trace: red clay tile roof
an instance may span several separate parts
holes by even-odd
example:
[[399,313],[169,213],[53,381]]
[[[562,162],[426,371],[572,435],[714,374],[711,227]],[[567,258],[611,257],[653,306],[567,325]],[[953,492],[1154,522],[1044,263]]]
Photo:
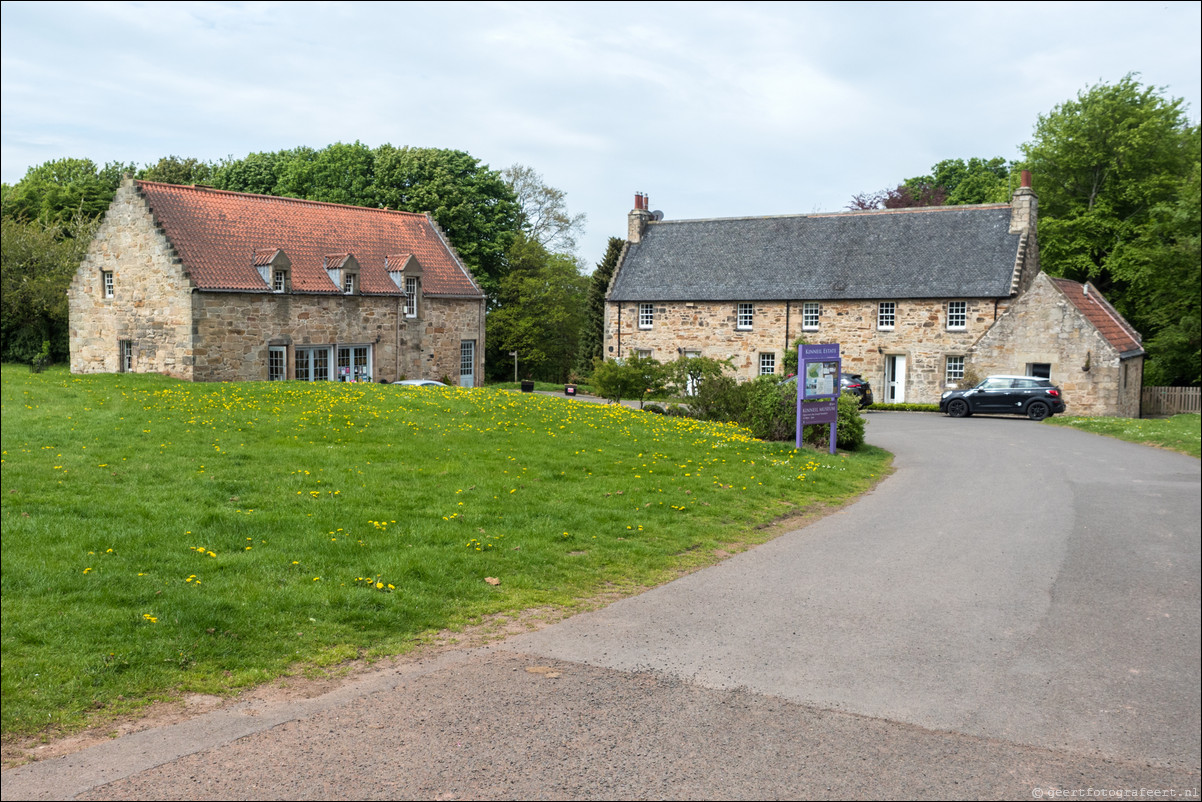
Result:
[[385,269],[385,254],[409,253],[415,255],[423,267],[422,292],[429,296],[483,297],[481,291],[430,220],[423,214],[357,207],[288,198],[237,193],[205,188],[138,181],[138,188],[196,285],[202,289],[270,291],[255,266],[266,256],[268,262],[279,248],[291,262],[291,286],[296,292],[339,293],[323,267],[323,258],[330,254],[352,254],[360,266],[360,287],[363,294],[402,294]]
[[1104,298],[1091,284],[1084,285],[1068,279],[1060,278],[1051,279],[1065,296],[1098,330],[1107,341],[1111,345],[1119,352],[1120,356],[1133,356],[1143,353],[1140,336],[1130,325]]

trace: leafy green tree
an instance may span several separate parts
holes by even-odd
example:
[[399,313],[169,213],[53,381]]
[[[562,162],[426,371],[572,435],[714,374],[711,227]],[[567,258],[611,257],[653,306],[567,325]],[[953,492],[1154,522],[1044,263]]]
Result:
[[[1190,248],[1189,216],[1182,217],[1182,205],[1199,205],[1198,184],[1190,180],[1199,160],[1199,128],[1187,120],[1182,100],[1166,98],[1161,88],[1143,86],[1130,74],[1115,84],[1096,84],[1038,119],[1033,139],[1022,147],[1040,199],[1039,231],[1042,267],[1051,274],[1094,283],[1129,321],[1146,336],[1154,374],[1177,383],[1198,382],[1199,370],[1195,350],[1172,322],[1190,320],[1192,302],[1202,291],[1197,278],[1197,250]],[[1174,245],[1166,249],[1160,237],[1167,233]],[[1192,369],[1169,370],[1192,362]]]
[[962,159],[946,159],[933,166],[931,174],[905,179],[898,187],[874,193],[865,193],[854,196],[848,208],[856,210],[906,208],[929,206],[997,203],[1010,201],[1013,166],[1000,156],[989,159],[973,157],[966,161]]
[[584,301],[587,279],[578,272],[574,258],[569,255],[549,253],[544,246],[519,234],[508,256],[509,272],[501,279],[497,306],[486,318],[489,355],[485,363],[496,366],[498,378],[508,364],[507,354],[516,351],[528,377],[557,382],[567,381],[574,363],[580,335],[579,309]]
[[730,360],[720,360],[709,357],[681,357],[667,364],[668,373],[667,378],[669,391],[681,396],[695,396],[707,382],[723,377],[727,370],[733,370]]
[[568,212],[566,205],[566,193],[545,183],[541,175],[532,168],[521,164],[515,164],[502,170],[502,175],[515,196],[520,208],[520,224],[522,232],[530,239],[552,251],[570,253],[576,251],[576,237],[582,233],[587,216],[582,213],[573,215]]
[[372,149],[357,141],[352,144],[334,143],[320,150],[298,148],[291,152],[293,157],[286,162],[281,172],[276,194],[326,202],[378,208],[379,202],[374,169],[375,155]]
[[102,215],[109,206],[124,172],[134,172],[134,166],[117,163],[110,163],[101,168],[89,159],[65,158],[47,162],[29,169],[24,177],[4,193],[1,216],[23,221],[39,220],[48,224],[65,224],[77,217],[89,219]]
[[266,152],[252,153],[241,159],[228,159],[219,166],[213,177],[214,185],[218,188],[230,191],[269,195],[278,194],[277,188],[281,182],[281,178],[291,161],[295,159],[295,151],[283,150],[272,153]]
[[183,158],[172,155],[162,158],[153,165],[145,167],[137,173],[137,177],[142,180],[181,185],[208,184],[212,182],[216,169],[213,164],[193,158]]
[[591,373],[594,361],[603,358],[605,303],[605,296],[617,265],[624,242],[621,238],[611,237],[608,242],[606,253],[593,272],[589,281],[577,359],[576,371],[582,375]]
[[5,361],[32,362],[42,351],[45,343],[49,343],[50,359],[58,361],[68,357],[69,334],[66,290],[87,249],[98,222],[78,217],[67,223],[49,224],[36,220],[26,222],[6,217],[0,220],[0,357]]
[[639,398],[641,407],[649,393],[662,389],[664,378],[664,366],[653,358],[632,355],[624,359],[604,360],[597,360],[592,373],[592,386],[597,393],[613,402],[618,402],[625,399]]
[[489,297],[497,297],[506,268],[506,254],[519,228],[520,209],[512,191],[502,176],[463,151],[383,145],[375,150],[376,189],[380,204],[388,208],[417,212],[430,211]]

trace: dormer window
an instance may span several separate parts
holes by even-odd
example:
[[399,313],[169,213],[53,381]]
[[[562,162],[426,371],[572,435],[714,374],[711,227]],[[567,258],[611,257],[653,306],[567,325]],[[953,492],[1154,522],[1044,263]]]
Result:
[[288,293],[291,263],[289,259],[281,249],[275,248],[262,248],[254,250],[253,259],[253,264],[267,287],[274,293]]
[[358,278],[360,267],[352,253],[326,255],[323,259],[323,265],[330,280],[341,293],[347,295],[359,294],[361,289]]
[[412,254],[386,255],[385,266],[389,276],[397,287],[405,293],[404,306],[404,316],[411,319],[418,317],[421,288],[421,278],[423,271],[420,264]]

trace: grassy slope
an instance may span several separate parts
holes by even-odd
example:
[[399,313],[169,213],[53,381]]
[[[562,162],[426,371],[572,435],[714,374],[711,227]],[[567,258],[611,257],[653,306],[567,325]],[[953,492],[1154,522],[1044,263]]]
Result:
[[1202,418],[1197,414],[1180,414],[1170,418],[1160,419],[1098,418],[1053,416],[1046,423],[1070,427],[1133,442],[1170,449],[1196,457],[1202,457]]
[[490,390],[426,389],[323,383],[190,384],[144,375],[71,376],[60,369],[37,375],[12,365],[3,369],[2,477],[3,729],[6,734],[79,726],[98,710],[116,711],[184,691],[218,692],[265,681],[298,664],[326,664],[357,655],[403,652],[425,633],[464,624],[491,613],[546,605],[567,606],[604,588],[654,585],[689,565],[712,561],[715,549],[764,539],[754,526],[815,503],[839,502],[869,486],[888,465],[889,455],[874,449],[837,457],[754,440],[740,429],[561,399]]

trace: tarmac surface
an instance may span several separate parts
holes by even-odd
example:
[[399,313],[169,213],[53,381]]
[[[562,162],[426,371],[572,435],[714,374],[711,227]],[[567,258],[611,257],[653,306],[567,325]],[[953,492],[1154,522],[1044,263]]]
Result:
[[1200,469],[1195,458],[1014,418],[951,419],[929,414],[869,413],[868,441],[896,453],[896,473],[854,505],[715,566],[588,614],[484,648],[457,651],[363,676],[322,696],[300,701],[235,704],[175,725],[128,735],[79,752],[3,771],[3,799],[186,799],[977,798],[1114,797],[1197,798],[1200,766]]

